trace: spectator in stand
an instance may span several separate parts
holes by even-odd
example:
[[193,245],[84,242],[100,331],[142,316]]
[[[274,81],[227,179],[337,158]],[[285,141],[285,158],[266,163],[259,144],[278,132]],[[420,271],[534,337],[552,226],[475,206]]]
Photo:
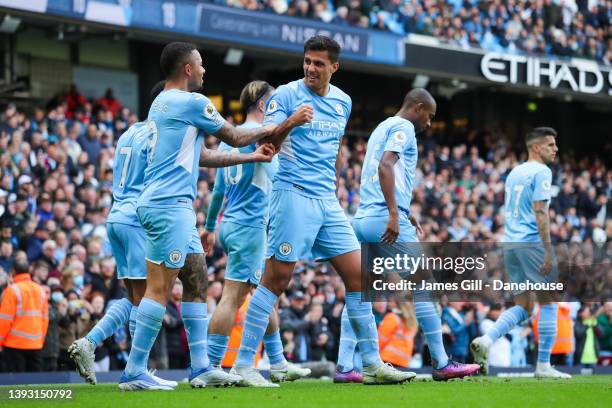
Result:
[[306,302],[306,298],[303,292],[298,290],[290,296],[290,307],[281,311],[280,316],[280,326],[282,331],[291,331],[293,334],[293,341],[295,345],[293,362],[303,362],[308,361],[309,353],[309,336],[308,331],[310,327],[310,322],[306,318],[307,313],[305,308]]
[[591,310],[591,305],[586,304],[581,306],[578,312],[574,328],[574,333],[576,341],[576,345],[574,359],[574,364],[578,364],[584,367],[591,367],[597,363],[599,348],[598,340],[595,333],[596,332],[597,320]]
[[170,299],[167,304],[166,313],[164,317],[163,324],[165,328],[168,352],[169,366],[170,369],[184,369],[187,365],[188,348],[186,335],[180,313],[183,290],[182,283],[177,279],[174,284]]
[[[504,336],[494,342],[489,349],[489,354],[490,358],[489,362],[491,366],[498,367],[507,367],[511,366],[511,359],[512,355],[511,350],[511,342]],[[489,308],[486,318],[481,321],[479,329],[481,333],[487,333],[501,314],[504,308],[499,304],[492,304]]]
[[598,364],[612,365],[612,302],[606,302],[603,307],[600,308],[597,313],[597,324],[596,331],[598,340],[600,347],[600,351],[598,360]]
[[463,302],[449,302],[449,305],[444,308],[442,314],[442,323],[446,324],[450,329],[451,333],[451,343],[448,349],[454,360],[463,363],[467,362],[468,354],[468,345],[472,338],[476,337],[475,326],[474,309],[469,305],[465,307]]
[[112,116],[111,119],[117,116],[117,113],[122,110],[123,106],[114,96],[113,90],[110,88],[108,88],[105,93],[105,94],[102,98],[98,99],[97,104],[98,105],[108,111],[109,111]]
[[581,57],[593,59],[607,65],[612,64],[612,40],[611,35],[612,1],[589,1],[590,7],[579,7],[575,0],[538,0],[530,2],[503,1],[487,2],[463,2],[454,0],[445,2],[420,0],[389,0],[374,2],[367,0],[343,0],[334,2],[335,11],[331,8],[328,0],[297,0],[293,1],[277,0],[228,0],[226,5],[255,11],[260,10],[302,18],[314,19],[333,24],[354,26],[392,32],[401,35],[410,33],[435,36],[440,40],[466,49],[481,48],[491,51],[534,54],[538,53],[566,57]]
[[60,286],[55,285],[50,288],[49,305],[49,322],[47,334],[45,340],[44,347],[42,351],[42,371],[56,371],[58,367],[59,351],[60,351],[59,340],[59,327],[67,328],[70,323],[67,313],[67,304],[64,300],[64,296]]
[[85,105],[86,101],[84,97],[79,91],[76,84],[72,84],[68,93],[66,94],[65,99],[67,107],[67,111],[66,114],[67,118],[72,119],[75,115],[75,111],[84,105]]

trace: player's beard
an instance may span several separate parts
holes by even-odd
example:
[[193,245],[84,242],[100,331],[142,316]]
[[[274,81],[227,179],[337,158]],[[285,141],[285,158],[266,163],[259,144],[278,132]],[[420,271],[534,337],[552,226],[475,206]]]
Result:
[[203,89],[203,78],[201,81],[197,81],[191,82],[191,80],[188,84],[190,93],[191,92],[201,92]]

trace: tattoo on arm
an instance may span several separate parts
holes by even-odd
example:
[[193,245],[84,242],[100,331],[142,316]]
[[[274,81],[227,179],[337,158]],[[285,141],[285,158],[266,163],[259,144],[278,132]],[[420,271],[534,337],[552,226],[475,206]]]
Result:
[[200,167],[206,167],[213,168],[226,167],[239,164],[246,163],[251,161],[251,156],[247,154],[227,152],[223,152],[212,150],[203,147],[200,154],[200,159],[199,163]]
[[226,122],[221,129],[213,135],[233,147],[240,147],[249,145],[257,141],[270,135],[271,131],[265,127],[254,128],[254,129],[237,128]]
[[549,215],[548,211],[549,205],[547,201],[535,201],[533,204],[533,208],[535,215],[539,234],[542,242],[547,243],[551,243],[550,232],[550,222]]
[[179,272],[179,278],[183,285],[183,301],[192,302],[206,302],[207,294],[207,287],[208,279],[205,256],[204,254],[189,253],[186,257],[185,263]]

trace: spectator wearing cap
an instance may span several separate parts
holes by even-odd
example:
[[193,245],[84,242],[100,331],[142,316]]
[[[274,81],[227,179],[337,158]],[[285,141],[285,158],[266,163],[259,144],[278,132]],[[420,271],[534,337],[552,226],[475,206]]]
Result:
[[34,235],[30,237],[27,241],[26,246],[26,253],[30,262],[33,262],[42,258],[43,254],[43,243],[49,239],[49,233],[44,225],[41,224],[35,227]]
[[32,281],[29,271],[27,259],[24,253],[20,252],[17,256],[12,270],[14,282],[5,289],[0,306],[0,349],[3,348],[6,365],[10,372],[41,371],[42,367],[42,356],[41,352],[48,327],[48,301],[44,292],[40,285]]
[[34,197],[34,188],[33,181],[30,175],[24,174],[18,178],[18,194],[25,196],[28,203],[27,210],[30,214],[34,214],[36,211],[37,205],[36,201]]
[[306,299],[304,293],[299,290],[293,293],[290,297],[290,307],[282,310],[280,314],[280,320],[281,330],[293,332],[295,345],[294,358],[294,362],[303,362],[308,361],[309,351],[309,338],[308,331],[310,327],[310,322],[304,319],[306,312],[305,308],[306,304]]

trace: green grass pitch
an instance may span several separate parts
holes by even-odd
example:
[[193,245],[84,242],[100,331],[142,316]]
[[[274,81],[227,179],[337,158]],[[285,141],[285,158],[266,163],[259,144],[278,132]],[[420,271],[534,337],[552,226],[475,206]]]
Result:
[[[113,383],[94,386],[80,385],[69,386],[73,391],[73,399],[64,401],[52,400],[8,400],[8,390],[21,387],[0,387],[0,406],[5,407],[101,407],[118,408],[189,407],[208,408],[238,407],[259,408],[291,408],[314,407],[320,408],[361,407],[373,408],[384,407],[505,407],[552,407],[557,407],[612,407],[612,376],[585,376],[566,381],[554,380],[538,380],[531,378],[475,378],[438,384],[432,381],[418,380],[408,384],[387,386],[365,386],[357,384],[337,385],[327,381],[309,380],[283,384],[276,389],[230,388],[210,388],[194,390],[184,383],[174,392],[120,392]],[[58,388],[55,386],[41,386],[36,388]]]

